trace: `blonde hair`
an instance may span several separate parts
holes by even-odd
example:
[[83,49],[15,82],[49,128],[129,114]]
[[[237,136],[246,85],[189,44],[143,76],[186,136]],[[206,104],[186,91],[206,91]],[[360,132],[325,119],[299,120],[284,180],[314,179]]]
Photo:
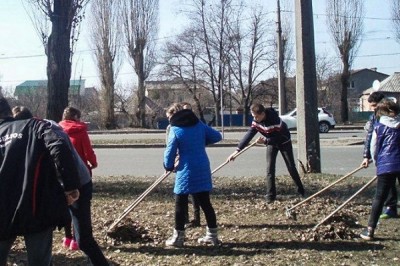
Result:
[[174,103],[167,109],[166,114],[167,118],[168,118],[172,117],[175,113],[181,110],[183,110],[183,108],[181,104],[177,103]]

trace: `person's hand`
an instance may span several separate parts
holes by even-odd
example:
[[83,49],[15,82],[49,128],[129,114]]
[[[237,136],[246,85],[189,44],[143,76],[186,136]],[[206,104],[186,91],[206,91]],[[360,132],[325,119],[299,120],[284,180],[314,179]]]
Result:
[[260,136],[257,140],[256,142],[259,144],[265,144],[266,140],[265,138]]
[[65,193],[67,201],[67,204],[70,205],[71,205],[79,198],[80,194],[78,189],[77,189],[70,191],[66,191]]
[[364,158],[360,166],[365,167],[363,168],[368,168],[370,161],[368,158]]
[[233,152],[228,158],[227,161],[234,161],[236,157],[236,156],[238,153],[238,151]]

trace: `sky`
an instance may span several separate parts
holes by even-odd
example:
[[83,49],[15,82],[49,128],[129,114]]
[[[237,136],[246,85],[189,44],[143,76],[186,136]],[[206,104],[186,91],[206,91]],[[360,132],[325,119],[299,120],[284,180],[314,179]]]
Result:
[[[11,91],[17,85],[27,80],[47,79],[46,72],[46,64],[47,60],[44,54],[44,50],[24,6],[27,0],[0,0],[0,31],[2,35],[0,45],[0,86]],[[370,68],[377,68],[377,71],[390,75],[400,70],[400,45],[395,41],[390,18],[390,0],[366,0],[365,5],[364,36],[357,56],[353,64],[353,69]],[[98,86],[99,82],[97,71],[94,63],[93,56],[88,47],[88,35],[84,29],[80,37],[73,59],[71,79],[77,79],[81,78],[86,80],[86,86]],[[160,28],[159,37],[161,41],[177,35],[185,24],[185,16],[180,12],[184,0],[160,0]],[[337,57],[333,43],[326,27],[325,0],[313,0],[314,22],[314,33],[316,54],[325,54]],[[136,79],[134,72],[126,59],[120,73],[119,80],[123,83],[135,83]],[[258,0],[268,8],[264,12],[275,11],[276,0]],[[255,0],[246,0],[252,2]]]

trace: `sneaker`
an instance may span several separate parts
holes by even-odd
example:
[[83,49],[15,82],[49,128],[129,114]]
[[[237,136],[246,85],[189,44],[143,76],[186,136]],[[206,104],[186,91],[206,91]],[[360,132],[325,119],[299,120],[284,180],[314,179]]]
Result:
[[379,218],[381,219],[385,219],[396,218],[398,217],[397,212],[398,211],[391,208],[386,208],[386,209],[383,214],[381,214]]
[[75,251],[75,250],[79,250],[79,246],[77,242],[76,241],[72,239],[70,243],[69,249]]
[[373,229],[369,227],[365,229],[360,235],[361,238],[365,240],[369,240],[367,241],[373,240],[374,236],[374,229]]
[[73,238],[70,238],[64,237],[62,241],[63,245],[63,247],[69,249],[72,239]]

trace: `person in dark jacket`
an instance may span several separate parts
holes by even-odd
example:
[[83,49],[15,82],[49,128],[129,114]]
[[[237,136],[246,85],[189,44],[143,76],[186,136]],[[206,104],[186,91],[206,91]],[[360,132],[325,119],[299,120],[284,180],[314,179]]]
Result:
[[[376,117],[375,111],[377,106],[385,97],[382,92],[376,91],[371,94],[368,98],[369,105],[373,112],[370,116],[368,121],[366,124],[365,128],[367,132],[366,138],[364,142],[363,159],[361,166],[368,167],[371,160],[370,146],[372,134],[375,125],[378,121]],[[384,208],[383,212],[380,217],[380,219],[396,218],[398,217],[397,208],[397,191],[396,186],[392,186],[390,190],[387,198],[384,204]]]
[[[66,132],[55,122],[50,120],[45,120],[50,123],[53,130],[66,141],[71,151],[72,151],[79,175],[81,186],[79,190],[81,197],[69,207],[72,217],[73,225],[74,223],[75,238],[82,251],[86,254],[93,265],[100,266],[105,266],[109,265],[105,257],[93,236],[93,232],[91,218],[91,203],[93,187],[92,178],[87,165],[83,161],[71,142]],[[12,111],[15,119],[24,119],[32,117],[31,111],[23,106],[15,106]],[[72,232],[66,232],[66,234],[70,234],[72,237]],[[68,229],[71,230],[71,225]]]
[[257,138],[257,143],[266,145],[267,149],[267,184],[266,203],[273,203],[276,198],[276,187],[275,183],[276,161],[278,151],[280,151],[286,164],[288,170],[293,180],[297,186],[297,190],[300,195],[304,197],[305,191],[295,164],[291,139],[291,136],[286,124],[281,120],[276,111],[272,108],[266,108],[261,104],[253,104],[250,108],[253,120],[250,128],[239,143],[237,149],[228,157],[227,161],[233,161],[237,153],[247,146],[252,139],[258,132],[264,136]]
[[376,164],[377,182],[377,186],[375,196],[372,205],[371,213],[368,222],[368,227],[359,235],[366,240],[371,240],[374,238],[374,234],[384,202],[387,197],[388,192],[396,185],[396,179],[400,179],[400,119],[399,115],[400,109],[399,105],[388,99],[384,99],[377,105],[376,114],[378,121],[375,125],[371,139],[370,148],[371,146],[371,156]]
[[17,236],[24,236],[28,257],[28,264],[32,266],[46,266],[52,264],[52,245],[53,229],[64,226],[68,221],[68,207],[79,198],[79,192],[80,182],[72,153],[64,139],[51,129],[50,123],[35,118],[20,120],[16,120],[12,117],[11,109],[6,99],[1,97],[0,102],[0,223],[0,265],[6,265],[8,254]]
[[[175,196],[175,226],[173,234],[166,242],[166,246],[173,246],[180,247],[184,245],[185,229],[185,216],[188,204],[188,195],[192,194],[197,200],[206,217],[207,226],[206,235],[198,239],[199,243],[206,244],[219,245],[220,242],[218,238],[216,216],[214,209],[210,201],[210,192],[212,189],[212,184],[210,164],[206,151],[206,145],[216,143],[222,139],[221,134],[199,120],[192,110],[182,108],[181,104],[174,104],[167,110],[167,117],[170,117],[170,123],[171,125],[168,137],[167,146],[164,153],[164,167],[166,171],[176,170],[174,190]],[[179,162],[175,166],[177,153],[179,156]]]

